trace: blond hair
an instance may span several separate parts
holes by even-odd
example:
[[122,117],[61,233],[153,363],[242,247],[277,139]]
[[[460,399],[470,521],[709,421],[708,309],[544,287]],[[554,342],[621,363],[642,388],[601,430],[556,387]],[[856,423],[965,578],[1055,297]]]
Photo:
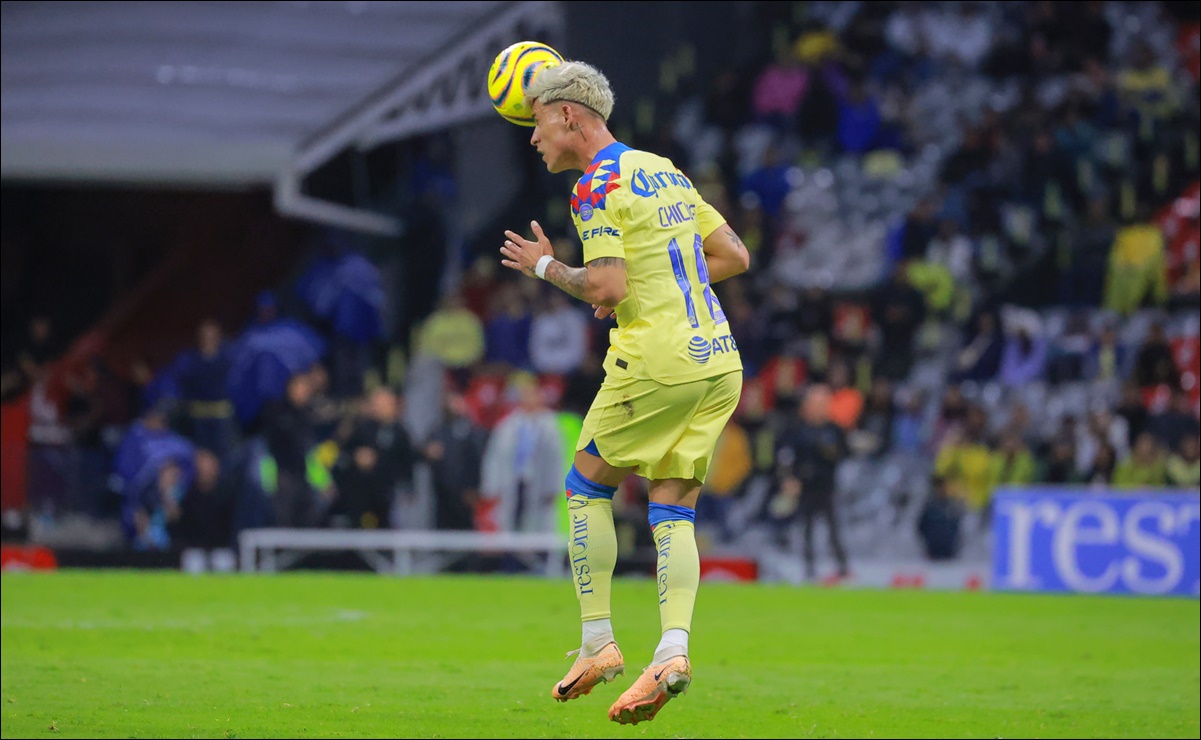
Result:
[[555,101],[566,101],[578,103],[590,109],[607,121],[614,107],[614,97],[607,78],[596,68],[583,62],[567,61],[562,64],[541,70],[527,87],[525,98],[526,104],[532,107],[535,101],[545,105]]

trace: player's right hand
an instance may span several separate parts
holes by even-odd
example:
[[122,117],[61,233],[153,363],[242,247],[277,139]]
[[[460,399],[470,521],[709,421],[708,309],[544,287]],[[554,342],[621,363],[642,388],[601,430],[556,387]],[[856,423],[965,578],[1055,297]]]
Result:
[[594,316],[598,319],[603,319],[610,318],[614,313],[614,308],[602,306],[596,304],[592,304],[594,311]]

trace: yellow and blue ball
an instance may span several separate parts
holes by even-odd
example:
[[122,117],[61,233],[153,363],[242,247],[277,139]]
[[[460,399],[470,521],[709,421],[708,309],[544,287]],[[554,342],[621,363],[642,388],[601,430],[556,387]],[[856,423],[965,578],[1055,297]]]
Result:
[[519,125],[533,127],[535,123],[532,110],[524,103],[525,90],[540,70],[563,63],[563,57],[551,47],[541,42],[523,41],[509,46],[498,54],[491,66],[487,81],[488,93],[495,110],[506,120]]

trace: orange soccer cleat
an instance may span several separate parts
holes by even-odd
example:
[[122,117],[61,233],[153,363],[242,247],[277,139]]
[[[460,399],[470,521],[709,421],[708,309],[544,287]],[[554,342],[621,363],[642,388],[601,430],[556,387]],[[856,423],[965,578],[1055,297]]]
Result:
[[[594,657],[587,658],[580,654],[566,676],[552,688],[552,697],[559,701],[567,701],[588,694],[599,683],[612,681],[617,676],[624,673],[624,659],[615,642],[610,642]],[[580,653],[580,649],[568,653],[568,656]]]
[[691,667],[687,657],[676,656],[661,664],[648,667],[637,680],[612,706],[609,711],[610,720],[624,724],[636,724],[642,721],[651,721],[668,701],[684,693],[691,683]]

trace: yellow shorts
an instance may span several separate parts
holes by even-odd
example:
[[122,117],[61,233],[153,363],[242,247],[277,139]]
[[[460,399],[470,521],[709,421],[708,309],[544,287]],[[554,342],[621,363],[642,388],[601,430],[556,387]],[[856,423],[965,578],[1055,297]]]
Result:
[[666,385],[652,380],[607,377],[585,417],[576,450],[583,450],[593,441],[602,459],[613,467],[635,467],[637,474],[651,480],[672,478],[705,480],[717,440],[739,402],[743,378],[741,370],[677,385]]

